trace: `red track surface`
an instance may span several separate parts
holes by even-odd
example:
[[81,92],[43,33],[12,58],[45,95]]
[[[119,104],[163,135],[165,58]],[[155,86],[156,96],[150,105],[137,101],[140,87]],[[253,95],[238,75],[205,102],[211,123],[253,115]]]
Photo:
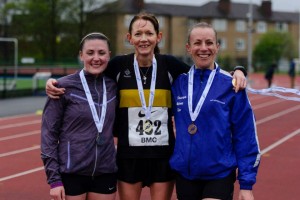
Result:
[[[256,116],[257,122],[258,135],[261,149],[263,154],[256,185],[254,187],[255,200],[298,200],[300,195],[299,184],[300,186],[300,151],[299,147],[300,141],[300,102],[283,100],[278,98],[259,95],[249,94],[250,99]],[[50,200],[49,187],[46,183],[46,180],[42,162],[40,158],[40,126],[41,116],[33,114],[23,116],[17,116],[4,118],[0,118],[0,200]],[[253,74],[249,77],[252,88],[262,88],[267,85],[262,75]],[[274,84],[285,87],[289,87],[289,78],[285,75],[275,75]],[[150,199],[148,187],[143,190],[141,199],[146,200]],[[237,199],[238,185],[237,181],[235,192],[235,199]],[[298,77],[296,84],[299,87],[300,81]],[[176,196],[174,191],[173,199],[175,200]]]

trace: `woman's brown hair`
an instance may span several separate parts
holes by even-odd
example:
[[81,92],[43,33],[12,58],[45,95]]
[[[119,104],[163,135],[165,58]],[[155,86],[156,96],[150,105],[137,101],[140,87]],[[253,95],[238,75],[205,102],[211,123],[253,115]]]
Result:
[[[157,19],[154,15],[147,13],[144,12],[140,13],[134,16],[130,23],[128,32],[131,34],[132,30],[133,23],[138,20],[142,19],[148,21],[149,21],[153,24],[155,31],[158,36],[159,32],[159,23]],[[155,54],[159,54],[160,52],[160,48],[159,50],[158,43],[155,47],[154,52]]]

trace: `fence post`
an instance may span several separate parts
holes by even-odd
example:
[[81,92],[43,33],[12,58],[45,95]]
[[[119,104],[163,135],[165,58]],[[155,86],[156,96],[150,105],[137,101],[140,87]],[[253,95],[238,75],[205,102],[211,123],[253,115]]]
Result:
[[2,94],[2,98],[5,98],[6,97],[6,93],[7,85],[6,87],[7,83],[7,68],[4,68],[3,75],[3,87]]

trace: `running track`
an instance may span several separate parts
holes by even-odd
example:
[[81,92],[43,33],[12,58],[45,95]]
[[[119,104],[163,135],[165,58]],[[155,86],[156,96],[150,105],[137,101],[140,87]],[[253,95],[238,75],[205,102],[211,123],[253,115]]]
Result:
[[[254,187],[255,200],[298,200],[300,195],[300,172],[299,168],[300,162],[300,102],[282,100],[274,97],[248,94],[256,116],[258,133],[262,154],[262,159],[257,179],[257,183]],[[41,115],[31,114],[0,118],[0,200],[49,200],[49,187],[46,182],[43,166],[40,157],[40,129]],[[251,74],[249,78],[251,84],[253,88],[263,88],[266,84],[262,75]],[[288,77],[283,75],[275,75],[274,83],[279,86],[289,87]],[[147,188],[143,191],[141,199],[146,200],[150,199],[149,195],[149,191]],[[300,86],[299,76],[295,85]],[[174,192],[173,200],[177,199]],[[238,184],[236,184],[236,192],[238,189]],[[237,195],[235,191],[235,200]]]

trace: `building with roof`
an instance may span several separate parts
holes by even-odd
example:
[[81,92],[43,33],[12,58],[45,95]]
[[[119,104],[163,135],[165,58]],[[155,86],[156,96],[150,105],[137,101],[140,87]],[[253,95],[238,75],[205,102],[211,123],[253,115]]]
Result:
[[[160,23],[160,28],[163,33],[163,39],[159,45],[162,53],[168,53],[188,61],[185,48],[187,34],[190,27],[195,23],[201,21],[205,21],[213,25],[218,33],[218,37],[221,47],[219,55],[231,57],[234,61],[236,65],[242,65],[247,66],[247,58],[249,54],[249,40],[251,43],[250,49],[253,49],[261,36],[269,31],[288,32],[290,33],[295,43],[299,44],[299,13],[295,12],[281,12],[272,10],[272,0],[262,0],[260,5],[252,4],[252,11],[251,19],[253,25],[249,28],[249,4],[245,3],[239,3],[229,0],[210,1],[200,6],[189,6],[154,3],[147,3],[143,0],[119,0],[107,3],[91,12],[88,17],[93,25],[89,27],[97,27],[111,38],[113,44],[112,51],[116,54],[125,54],[133,51],[133,47],[126,41],[126,35],[130,21],[135,13],[145,11],[156,15]],[[251,35],[251,40],[248,39]]]

